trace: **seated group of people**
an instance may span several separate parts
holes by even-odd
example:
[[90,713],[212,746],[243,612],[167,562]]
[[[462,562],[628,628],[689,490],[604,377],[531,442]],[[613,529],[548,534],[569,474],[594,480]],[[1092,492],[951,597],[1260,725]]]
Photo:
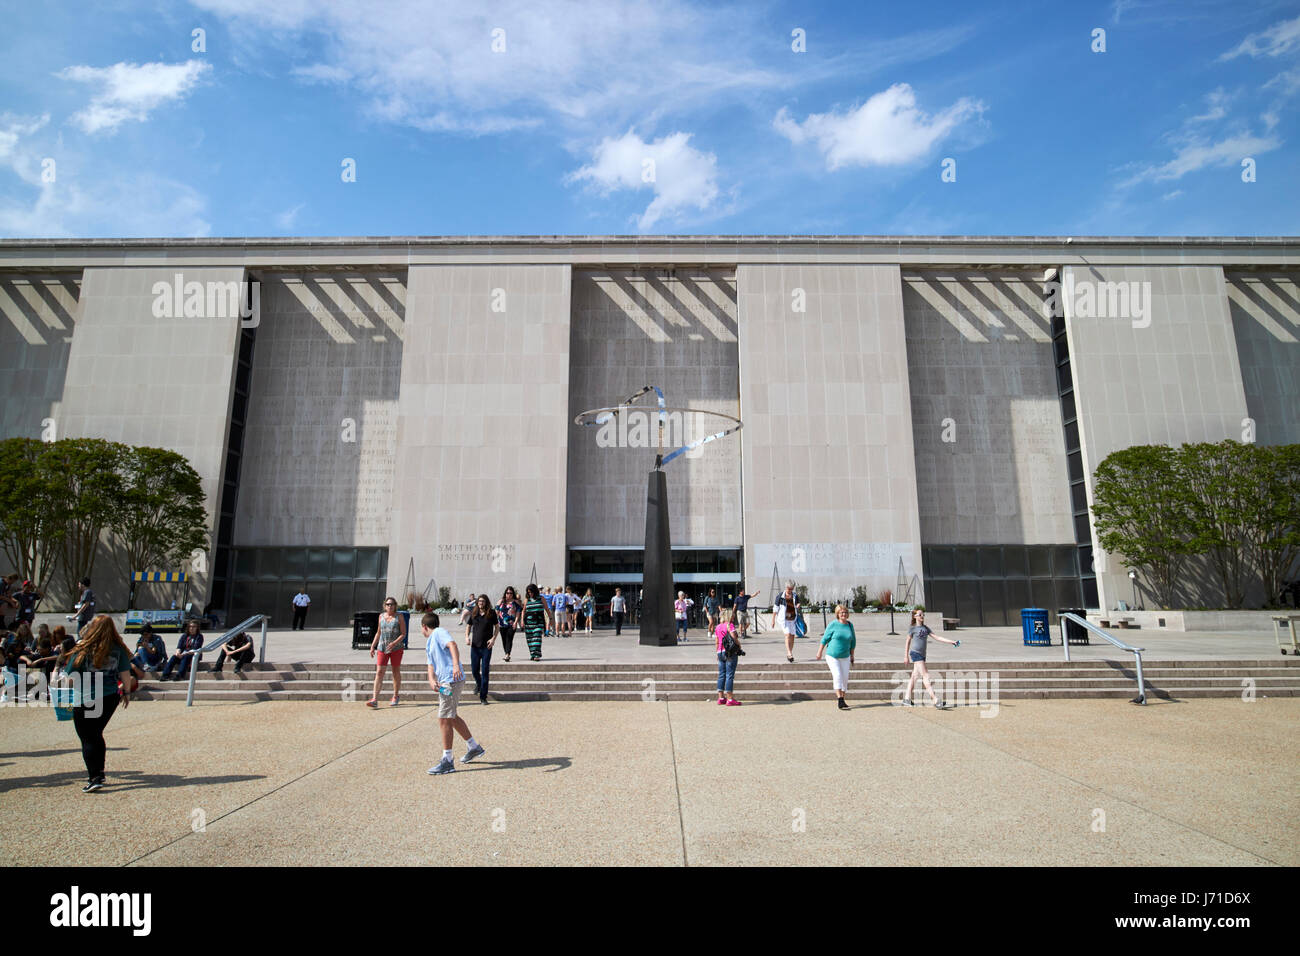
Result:
[[[44,688],[48,688],[53,674],[76,644],[76,637],[67,633],[63,626],[50,627],[42,622],[34,631],[30,622],[20,620],[12,631],[0,626],[0,656],[4,661],[0,673],[4,681],[0,693],[0,703],[6,702],[12,692],[16,699],[23,699],[29,688],[33,699],[39,699]],[[193,663],[200,658],[204,640],[197,620],[189,620],[178,641],[175,653],[168,656],[163,640],[147,622],[143,626],[131,662],[139,679],[148,671],[156,672],[161,680],[185,680]],[[220,673],[228,657],[235,662],[234,671],[238,674],[257,657],[253,640],[249,632],[242,632],[221,647],[214,669]],[[19,687],[20,677],[25,670],[27,687]],[[33,677],[39,670],[46,680],[42,684]]]
[[[193,663],[200,659],[204,641],[197,620],[189,620],[178,640],[175,653],[168,657],[163,639],[155,633],[151,625],[146,622],[142,627],[132,664],[141,672],[151,670],[159,674],[159,679],[163,681],[172,680],[185,680]],[[242,632],[221,647],[213,672],[221,672],[227,657],[235,661],[234,671],[238,675],[256,657],[252,637],[246,632]]]
[[[25,690],[18,686],[20,670],[25,668],[29,674],[34,671],[42,672],[46,679],[44,686],[48,687],[49,680],[61,657],[75,646],[75,640],[61,625],[52,629],[44,623],[40,624],[34,632],[30,623],[24,620],[18,622],[13,631],[5,629],[0,637],[0,652],[3,656],[3,689],[0,693],[0,702],[7,701],[10,691],[14,692],[16,698],[21,698]],[[42,685],[38,685],[32,696],[39,698]]]

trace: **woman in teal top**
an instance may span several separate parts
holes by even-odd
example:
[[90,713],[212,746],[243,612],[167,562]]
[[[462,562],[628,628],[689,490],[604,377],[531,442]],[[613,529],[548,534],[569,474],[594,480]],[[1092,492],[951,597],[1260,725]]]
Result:
[[837,707],[842,710],[848,709],[845,699],[845,695],[850,666],[854,661],[854,652],[856,645],[856,638],[853,626],[849,621],[849,610],[842,604],[835,607],[835,620],[829,624],[823,634],[817,656],[818,660],[825,656],[831,672],[837,701]]
[[64,665],[64,670],[72,680],[74,689],[73,723],[81,743],[83,759],[88,773],[88,782],[82,789],[87,793],[101,789],[105,783],[104,767],[106,752],[104,730],[118,706],[127,707],[136,682],[131,672],[130,653],[118,633],[111,617],[99,614],[81,633],[83,638],[74,647]]

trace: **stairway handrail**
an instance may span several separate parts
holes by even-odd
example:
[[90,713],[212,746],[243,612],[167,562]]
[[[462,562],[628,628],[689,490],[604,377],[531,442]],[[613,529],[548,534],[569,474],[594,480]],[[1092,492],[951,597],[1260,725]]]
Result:
[[1070,612],[1063,612],[1058,615],[1060,624],[1065,660],[1070,661],[1069,641],[1066,629],[1066,620],[1071,621],[1080,625],[1090,632],[1102,638],[1119,649],[1135,655],[1138,691],[1138,696],[1131,702],[1145,705],[1146,699],[1141,656],[1145,649],[1132,646],[1116,638],[1088,620]]
[[270,616],[263,614],[256,614],[230,629],[200,649],[184,651],[184,655],[194,657],[190,667],[186,704],[187,708],[193,705],[198,664],[197,655],[213,650],[229,642],[232,638],[261,622],[261,643],[259,663],[265,663],[265,654]]

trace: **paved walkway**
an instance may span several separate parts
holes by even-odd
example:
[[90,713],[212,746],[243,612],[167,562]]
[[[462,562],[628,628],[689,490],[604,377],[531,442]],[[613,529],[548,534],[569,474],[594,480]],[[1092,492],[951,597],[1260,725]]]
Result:
[[63,865],[561,864],[1300,865],[1300,768],[1293,745],[1300,700],[1155,702],[1143,709],[1113,700],[1009,701],[990,719],[975,708],[944,711],[861,704],[846,713],[823,701],[721,708],[707,703],[523,703],[465,707],[463,712],[488,754],[447,778],[425,775],[437,757],[435,708],[409,705],[371,712],[359,704],[286,702],[184,706],[162,701],[117,712],[108,730],[108,788],[93,796],[80,793],[84,775],[74,731],[44,709],[0,709],[5,732],[0,762],[0,864]]
[[[549,662],[674,663],[712,661],[714,644],[700,628],[689,631],[689,643],[676,647],[646,647],[639,644],[635,628],[625,628],[621,637],[614,636],[612,629],[597,629],[592,636],[544,639],[543,656]],[[1120,640],[1145,649],[1144,660],[1253,660],[1278,657],[1279,651],[1271,630],[1212,633],[1138,629],[1113,631]],[[1051,628],[1052,647],[1025,647],[1019,626],[966,628],[938,634],[963,642],[960,648],[932,641],[928,658],[934,664],[980,662],[1063,661],[1060,626]],[[341,663],[370,660],[367,649],[351,650],[351,628],[318,628],[301,631],[271,627],[265,660],[275,663]],[[896,636],[889,636],[890,623],[888,614],[856,614],[851,617],[858,637],[858,661],[903,661],[907,615],[894,616]],[[748,639],[745,663],[775,663],[785,660],[783,637],[765,624],[762,635]],[[1133,660],[1132,655],[1099,640],[1091,645],[1070,647],[1073,660]],[[796,641],[796,660],[811,660],[823,628],[820,614],[808,615],[810,637]],[[521,633],[516,638],[516,660],[527,660],[526,644]],[[424,647],[418,624],[413,621],[411,647]],[[37,615],[51,625],[64,623],[61,615]],[[169,650],[175,645],[175,635],[163,635]],[[124,615],[114,615],[120,629]],[[134,648],[135,637],[127,636],[128,644]],[[464,629],[451,628],[459,638]],[[494,651],[494,662],[503,652]]]

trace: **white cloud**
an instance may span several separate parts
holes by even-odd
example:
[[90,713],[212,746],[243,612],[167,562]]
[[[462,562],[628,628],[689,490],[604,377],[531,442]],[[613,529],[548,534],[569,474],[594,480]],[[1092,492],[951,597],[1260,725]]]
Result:
[[718,197],[716,156],[689,146],[690,134],[675,132],[652,142],[645,142],[631,129],[622,138],[604,140],[594,149],[592,162],[569,175],[570,182],[588,182],[604,195],[620,189],[650,189],[655,196],[638,220],[639,229],[648,230],[663,218],[678,215],[689,207],[706,211]]
[[344,83],[352,78],[348,70],[341,67],[324,64],[311,64],[306,66],[295,67],[290,70],[291,74],[308,82],[331,83]]
[[1300,15],[1291,20],[1281,21],[1260,32],[1249,35],[1235,47],[1219,56],[1218,61],[1230,60],[1242,55],[1248,55],[1254,59],[1261,56],[1276,57],[1289,53],[1300,48]]
[[[703,5],[683,0],[505,0],[489,4],[440,4],[435,12],[415,0],[360,5],[353,0],[194,0],[196,6],[225,20],[236,39],[236,54],[256,64],[287,57],[289,73],[305,81],[345,85],[368,97],[367,108],[375,118],[437,132],[484,134],[548,125],[584,144],[607,132],[701,109],[716,110],[721,103],[742,103],[760,93],[784,93],[799,84],[870,76],[905,63],[940,56],[968,40],[975,28],[965,25],[855,42],[851,50],[836,54],[834,38],[824,36],[817,57],[796,57],[789,49],[789,27],[773,28],[762,6],[738,2]],[[493,52],[493,30],[503,30],[504,52]]]
[[1205,96],[1208,108],[1206,113],[1191,117],[1187,122],[1212,122],[1227,116],[1227,106],[1231,98],[1222,88],[1218,88]]
[[30,159],[30,154],[24,154],[18,150],[18,145],[23,139],[31,136],[48,124],[50,117],[48,113],[38,117],[23,117],[3,112],[0,116],[0,162],[11,166],[23,180],[30,183],[38,181],[25,161]]
[[61,78],[88,84],[96,88],[89,105],[71,118],[89,135],[104,130],[111,132],[126,121],[144,121],[151,111],[166,102],[183,98],[212,67],[196,59],[180,64],[149,63],[139,64],[122,62],[103,68],[80,65],[66,68],[57,74]]
[[[49,117],[18,117],[0,114],[0,164],[10,167],[24,186],[18,190],[7,190],[0,197],[0,235],[19,238],[162,236],[209,236],[205,198],[192,188],[171,180],[131,172],[120,174],[110,166],[96,163],[93,176],[78,175],[87,165],[84,157],[66,147],[56,148],[54,142],[40,142],[40,133],[48,125]],[[42,160],[58,153],[53,182],[43,177]]]
[[1238,166],[1245,157],[1252,157],[1278,148],[1280,141],[1272,137],[1261,137],[1248,134],[1239,134],[1214,143],[1198,142],[1186,142],[1178,149],[1173,159],[1161,164],[1145,166],[1119,185],[1126,187],[1142,182],[1159,182],[1179,179],[1188,174],[1210,167]]
[[206,217],[206,200],[191,187],[171,181],[148,176],[119,180],[96,178],[93,191],[61,178],[58,183],[42,184],[35,199],[27,202],[14,198],[0,196],[0,235],[25,238],[92,237],[202,237],[210,234],[211,226]]
[[1288,70],[1278,74],[1265,83],[1262,88],[1266,90],[1276,91],[1281,97],[1286,98],[1295,94],[1300,88],[1300,70]]
[[[290,67],[292,74],[313,82],[347,83],[370,97],[369,109],[376,118],[438,131],[497,132],[540,123],[539,114],[583,134],[599,126],[621,128],[665,106],[709,105],[719,93],[784,88],[789,82],[784,63],[769,69],[755,65],[756,58],[731,42],[756,15],[743,6],[698,8],[682,0],[619,0],[595,4],[580,0],[508,0],[492,4],[442,4],[433,12],[426,3],[403,0],[377,5],[340,0],[267,4],[264,0],[196,0],[196,5],[227,20],[243,48],[256,49],[279,43],[293,62],[309,56],[315,61]],[[504,51],[493,52],[494,31],[499,29]],[[303,42],[304,37],[322,38],[324,43]]]
[[922,158],[940,141],[967,119],[982,112],[984,105],[965,96],[933,117],[918,109],[914,92],[908,83],[898,83],[871,97],[859,107],[845,111],[810,115],[800,124],[783,107],[774,119],[775,128],[797,146],[810,141],[822,154],[830,171],[846,166],[899,165]]
[[276,225],[282,230],[287,231],[293,231],[298,215],[305,206],[305,203],[301,203],[284,210],[277,214],[275,218]]
[[1177,189],[1164,194],[1161,198],[1166,201],[1175,199],[1183,195],[1183,190]]

